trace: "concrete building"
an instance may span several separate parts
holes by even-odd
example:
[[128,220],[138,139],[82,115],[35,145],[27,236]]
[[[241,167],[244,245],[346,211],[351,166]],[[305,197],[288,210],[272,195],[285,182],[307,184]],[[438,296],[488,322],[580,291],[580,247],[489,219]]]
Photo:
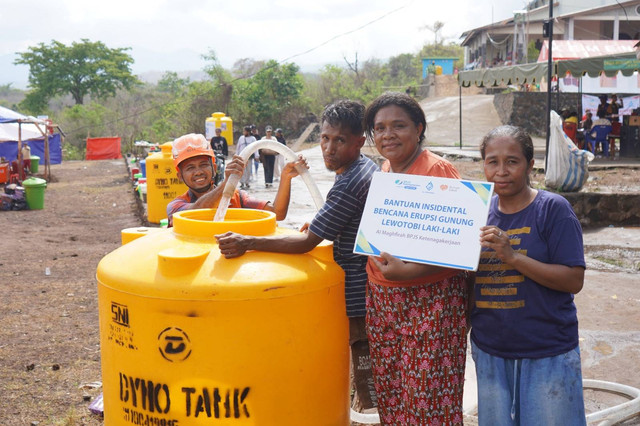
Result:
[[[536,62],[538,52],[542,49],[544,40],[543,27],[549,16],[549,0],[532,0],[525,9],[514,11],[514,17],[462,33],[463,40],[465,69],[473,69]],[[607,0],[557,0],[553,4],[553,40],[640,40],[640,0],[625,1]],[[527,51],[531,43],[537,50],[532,49],[528,58]]]

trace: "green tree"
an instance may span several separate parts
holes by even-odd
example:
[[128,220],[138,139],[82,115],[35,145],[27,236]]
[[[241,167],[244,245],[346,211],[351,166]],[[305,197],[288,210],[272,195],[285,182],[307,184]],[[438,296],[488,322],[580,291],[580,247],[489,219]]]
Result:
[[92,42],[84,38],[80,42],[74,42],[69,46],[54,40],[48,46],[41,42],[38,46],[29,48],[27,52],[18,53],[19,58],[14,63],[30,66],[29,83],[31,90],[24,101],[24,106],[32,112],[39,112],[44,110],[49,100],[56,95],[71,94],[76,105],[82,105],[87,94],[97,98],[103,98],[115,95],[117,89],[122,88],[128,89],[139,82],[131,72],[132,57],[125,52],[130,48],[121,48],[111,49],[101,42]]
[[270,123],[282,123],[282,118],[294,105],[298,105],[302,98],[302,93],[304,86],[302,77],[299,73],[299,67],[295,64],[280,64],[274,60],[269,60],[260,71],[251,78],[237,81],[234,90],[234,108],[242,113],[240,118],[248,121],[252,118],[254,122],[263,124]]

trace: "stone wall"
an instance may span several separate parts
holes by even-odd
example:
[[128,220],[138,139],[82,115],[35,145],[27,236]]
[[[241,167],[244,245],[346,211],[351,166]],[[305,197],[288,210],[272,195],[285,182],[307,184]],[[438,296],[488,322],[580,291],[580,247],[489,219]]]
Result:
[[619,226],[636,226],[640,225],[640,194],[619,194],[611,193],[607,194],[578,192],[576,193],[562,193],[561,195],[569,201],[573,208],[583,227],[605,227],[610,225]]
[[[546,118],[547,92],[510,92],[508,93],[499,93],[494,95],[494,105],[497,111],[502,124],[508,124],[522,127],[534,136],[546,136],[545,130],[547,125]],[[551,108],[558,112],[565,107],[571,110],[575,110],[580,116],[581,106],[581,95],[578,93],[552,93]]]

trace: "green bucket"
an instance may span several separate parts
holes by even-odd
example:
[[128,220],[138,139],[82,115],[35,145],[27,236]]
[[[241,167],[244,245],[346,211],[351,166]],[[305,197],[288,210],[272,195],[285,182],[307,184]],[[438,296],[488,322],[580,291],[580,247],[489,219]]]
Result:
[[30,155],[30,170],[32,174],[34,174],[38,173],[38,172],[40,157],[32,155],[31,157]]
[[28,207],[32,210],[43,209],[44,207],[44,194],[46,186],[46,181],[43,179],[32,177],[23,181],[22,184],[25,189],[25,196]]

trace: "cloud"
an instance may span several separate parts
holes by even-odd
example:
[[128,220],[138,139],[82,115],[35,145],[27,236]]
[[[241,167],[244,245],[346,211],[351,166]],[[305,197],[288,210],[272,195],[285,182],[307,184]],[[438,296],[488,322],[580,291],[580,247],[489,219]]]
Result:
[[[390,56],[417,51],[424,43],[433,41],[433,34],[421,27],[439,20],[445,23],[442,36],[455,40],[464,31],[490,23],[493,8],[494,20],[508,18],[514,9],[522,8],[510,0],[497,0],[492,4],[467,0],[455,0],[439,3],[417,0],[391,3],[386,0],[324,0],[320,2],[307,2],[296,0],[276,0],[269,2],[257,0],[239,0],[224,3],[201,0],[178,2],[167,0],[116,0],[97,2],[82,0],[31,0],[28,8],[18,2],[8,2],[0,12],[0,19],[3,23],[3,36],[0,40],[0,56],[25,51],[28,47],[57,40],[66,44],[85,38],[103,42],[110,47],[132,47],[131,54],[138,63],[133,67],[141,73],[148,66],[170,67],[175,71],[203,68],[201,56],[213,48],[223,66],[229,68],[240,58],[283,60],[311,49],[310,53],[295,57],[294,61],[304,68],[305,64],[343,63],[343,56],[354,58],[356,52],[361,60],[372,58],[386,59]],[[0,67],[0,81],[6,69]],[[322,44],[335,37],[330,43]]]

